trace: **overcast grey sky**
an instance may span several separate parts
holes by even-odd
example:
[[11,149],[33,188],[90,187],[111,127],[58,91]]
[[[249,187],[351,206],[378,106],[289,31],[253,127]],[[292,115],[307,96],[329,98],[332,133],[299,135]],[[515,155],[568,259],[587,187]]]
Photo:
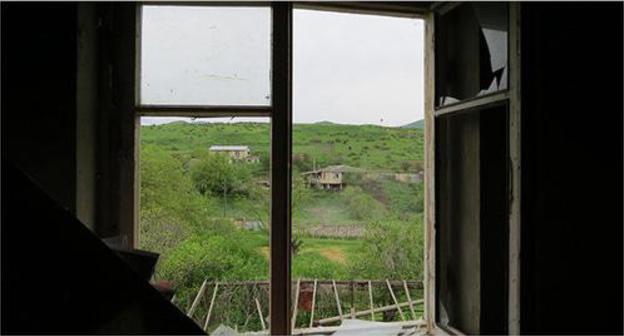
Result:
[[[296,9],[294,15],[294,63],[293,110],[295,123],[309,123],[324,121],[348,124],[374,124],[386,126],[400,126],[423,118],[424,98],[424,22],[417,19]],[[262,105],[270,104],[270,9],[261,7],[219,7],[145,6],[143,13],[142,76],[141,91],[142,102],[151,104]],[[142,124],[169,122],[180,118],[142,118]],[[254,120],[246,118],[235,118],[239,121]]]

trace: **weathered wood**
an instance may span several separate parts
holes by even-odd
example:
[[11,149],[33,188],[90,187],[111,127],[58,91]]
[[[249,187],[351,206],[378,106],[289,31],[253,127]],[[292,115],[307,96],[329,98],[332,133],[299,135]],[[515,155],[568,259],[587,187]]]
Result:
[[522,113],[521,106],[521,51],[520,47],[521,35],[521,5],[516,3],[509,3],[509,61],[510,65],[509,78],[510,93],[509,110],[509,137],[510,183],[509,190],[510,194],[509,215],[509,243],[508,324],[508,334],[517,334],[521,333],[520,326],[520,275],[521,271],[520,264],[521,229],[521,119]]
[[388,280],[386,283],[389,291],[394,302],[397,310],[399,313],[402,320],[405,321],[405,318],[403,313],[400,307],[396,297]]
[[332,279],[332,284],[336,302],[340,318],[342,321],[342,311],[341,304],[335,281],[333,280]]
[[271,106],[200,106],[152,105],[143,105],[136,108],[136,112],[142,116],[160,116],[197,117],[229,117],[233,116],[256,117],[269,117],[271,112]]
[[298,304],[299,300],[300,286],[301,279],[298,279],[296,286],[295,300],[294,301],[293,314],[291,320],[291,329],[294,329],[296,325],[297,314],[298,310]]
[[435,91],[435,57],[434,53],[435,43],[434,35],[435,19],[435,13],[429,13],[425,18],[425,53],[424,57],[425,69],[425,131],[424,152],[425,160],[424,197],[425,239],[424,243],[425,251],[424,280],[424,317],[427,324],[427,334],[434,334],[435,328],[436,269],[435,250],[435,158],[435,119],[434,115]]
[[[394,304],[376,308],[372,309],[368,309],[363,311],[355,312],[355,317],[359,317],[365,315],[388,311],[397,309],[397,307],[405,307],[409,306],[410,302],[403,302],[405,303]],[[345,314],[347,315],[338,316],[322,319],[317,321],[317,324],[321,325],[340,321],[345,318],[349,318],[351,314]],[[424,300],[420,299],[421,300],[412,301],[413,304],[422,304]]]
[[368,281],[368,291],[369,297],[370,309],[371,321],[374,321],[374,309],[373,298],[371,281]]
[[417,319],[412,302],[410,293],[406,282],[404,281],[403,280],[404,287],[405,293],[406,291],[406,296],[408,300],[410,311],[413,319],[415,320]]
[[350,297],[351,302],[350,306],[351,318],[355,318],[354,314],[355,310],[355,285],[353,281],[352,280],[350,285],[351,293],[351,299]]
[[313,327],[314,315],[315,307],[315,303],[317,287],[317,281],[316,279],[314,280],[313,289],[312,300],[311,311],[309,327],[311,328]]
[[213,291],[213,293],[209,307],[205,320],[205,321],[203,328],[206,332],[210,321],[211,315],[215,301],[217,292],[218,290],[219,284],[220,283],[216,282]]
[[262,328],[262,330],[266,330],[266,326],[262,312],[261,306],[259,300],[256,298],[254,298],[256,305],[257,310],[261,324]]
[[193,317],[192,316],[196,309],[205,290],[207,282],[207,280],[204,280],[192,304],[187,313],[188,318],[189,317]]
[[[340,326],[333,326],[327,327],[319,326],[321,327],[308,328],[304,328],[293,330],[292,335],[297,335],[301,336],[308,335],[331,335],[337,331]],[[403,322],[399,321],[395,322],[387,322],[388,325],[397,325],[401,326],[403,330],[399,332],[398,336],[403,335],[416,335],[410,331],[405,329],[417,328],[421,328],[425,326],[425,322],[422,320],[417,321],[409,321]],[[252,336],[265,336],[264,334],[258,333],[248,333],[245,335]],[[435,335],[445,335],[442,330],[438,330],[441,331]]]
[[[253,280],[251,281],[242,281],[220,282],[219,281],[220,287],[239,286],[250,286],[248,285],[267,286],[270,284],[268,280]],[[362,287],[367,287],[369,281],[372,284],[385,284],[386,280],[371,280],[361,279],[359,280],[333,280],[337,285],[347,285],[353,283],[357,286]],[[305,279],[301,277],[301,283],[303,287],[306,284],[312,284],[316,280],[319,285],[332,285],[332,280]],[[409,288],[416,289],[423,289],[423,281],[411,281],[405,280]],[[389,280],[392,286],[402,286],[403,282],[402,280]],[[210,287],[215,284],[215,282],[209,282],[207,283]]]

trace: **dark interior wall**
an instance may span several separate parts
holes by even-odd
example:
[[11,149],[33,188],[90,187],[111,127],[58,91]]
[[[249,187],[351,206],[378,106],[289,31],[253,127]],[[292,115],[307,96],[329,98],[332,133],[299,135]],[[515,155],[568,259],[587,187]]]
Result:
[[623,319],[622,302],[622,239],[623,231],[622,204],[622,154],[623,93],[622,80],[622,3],[578,3],[570,4],[522,3],[522,176],[521,329],[523,333],[580,333],[584,334],[613,333],[622,334]]
[[2,114],[2,150],[3,158],[12,160],[22,169],[35,178],[38,183],[63,206],[73,212],[75,211],[76,161],[76,44],[77,4],[68,3],[6,3],[2,4]]

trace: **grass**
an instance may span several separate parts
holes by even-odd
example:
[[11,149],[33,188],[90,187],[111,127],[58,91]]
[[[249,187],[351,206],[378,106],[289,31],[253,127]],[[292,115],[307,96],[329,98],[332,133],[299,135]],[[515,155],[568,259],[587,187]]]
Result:
[[[316,124],[295,124],[293,131],[293,152],[295,168],[309,169],[314,163],[310,160],[299,166],[297,157],[307,157],[314,160],[318,167],[333,164],[345,164],[370,169],[399,171],[406,162],[423,162],[423,129],[394,128],[370,125],[359,126],[324,123]],[[213,145],[248,145],[254,154],[267,159],[270,146],[270,125],[266,123],[192,123],[178,122],[162,125],[141,126],[141,144],[155,144],[179,156],[188,160],[197,149],[206,150]]]

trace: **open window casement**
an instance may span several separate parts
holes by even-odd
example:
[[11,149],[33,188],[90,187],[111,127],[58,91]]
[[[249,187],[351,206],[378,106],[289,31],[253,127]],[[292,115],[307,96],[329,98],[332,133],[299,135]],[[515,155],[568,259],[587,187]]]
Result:
[[448,332],[459,332],[471,334],[490,333],[518,333],[518,315],[519,181],[519,54],[517,49],[518,29],[518,13],[516,4],[498,3],[464,3],[438,5],[429,23],[434,47],[430,52],[427,65],[435,85],[435,93],[429,92],[426,141],[429,173],[427,177],[427,241],[435,246],[427,248],[427,281],[428,309],[434,307],[427,316],[430,323]]

